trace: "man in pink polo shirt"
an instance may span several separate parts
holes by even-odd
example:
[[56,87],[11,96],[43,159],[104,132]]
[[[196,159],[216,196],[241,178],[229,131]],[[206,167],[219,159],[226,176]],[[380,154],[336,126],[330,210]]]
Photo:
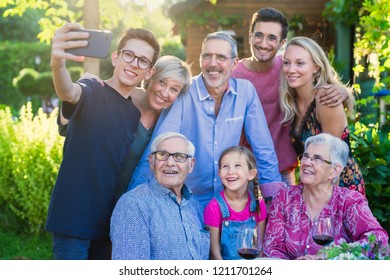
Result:
[[[240,60],[238,66],[231,77],[247,79],[252,82],[257,92],[259,98],[261,102],[277,155],[279,165],[279,169],[282,179],[287,185],[291,185],[295,183],[295,168],[297,165],[297,155],[290,141],[290,135],[291,125],[281,125],[284,115],[280,108],[279,97],[280,77],[282,66],[282,55],[277,53],[285,43],[288,31],[288,23],[286,17],[279,11],[273,8],[263,8],[256,12],[252,18],[249,34],[249,43],[251,47],[251,57]],[[331,106],[341,103],[349,94],[336,86],[328,86],[327,94],[321,101]],[[249,147],[244,135],[240,144]]]

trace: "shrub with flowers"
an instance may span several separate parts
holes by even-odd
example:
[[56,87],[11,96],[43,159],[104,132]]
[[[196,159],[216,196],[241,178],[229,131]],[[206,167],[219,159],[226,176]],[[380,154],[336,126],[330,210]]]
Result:
[[390,249],[389,244],[384,244],[380,241],[376,241],[376,237],[373,233],[368,236],[368,241],[364,242],[359,242],[347,243],[344,239],[340,240],[337,244],[332,245],[327,248],[323,248],[326,252],[328,259],[337,260],[390,260]]

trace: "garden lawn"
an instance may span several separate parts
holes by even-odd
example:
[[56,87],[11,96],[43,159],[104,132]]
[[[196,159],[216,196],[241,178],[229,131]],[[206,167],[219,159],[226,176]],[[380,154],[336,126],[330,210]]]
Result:
[[17,233],[8,229],[0,228],[0,260],[47,260],[52,259],[51,246],[51,239],[49,233],[44,233],[38,236],[31,235],[27,233]]

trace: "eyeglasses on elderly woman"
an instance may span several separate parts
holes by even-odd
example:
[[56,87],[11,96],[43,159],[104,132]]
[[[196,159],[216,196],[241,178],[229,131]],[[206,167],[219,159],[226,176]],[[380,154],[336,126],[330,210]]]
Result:
[[298,158],[301,162],[304,161],[306,161],[310,159],[312,163],[317,164],[323,164],[325,163],[329,165],[332,165],[332,162],[328,160],[325,160],[322,156],[314,154],[315,155],[311,156],[307,153],[304,153],[300,155],[299,154]]

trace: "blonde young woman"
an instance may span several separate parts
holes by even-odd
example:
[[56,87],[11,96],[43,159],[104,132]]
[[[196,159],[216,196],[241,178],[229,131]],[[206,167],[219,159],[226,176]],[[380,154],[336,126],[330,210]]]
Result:
[[[298,155],[303,153],[304,142],[309,137],[318,134],[322,132],[326,132],[340,138],[350,146],[347,116],[343,104],[332,107],[324,105],[319,102],[319,97],[325,89],[322,87],[326,84],[334,84],[343,86],[337,74],[330,64],[328,59],[322,48],[312,39],[305,37],[295,37],[287,44],[284,55],[283,60],[281,91],[281,104],[282,110],[285,114],[283,123],[292,123],[291,140]],[[339,186],[358,191],[365,196],[365,187],[363,178],[358,166],[354,160],[350,151],[348,163],[340,175]],[[346,101],[345,107],[352,117],[353,112],[354,100],[351,94]],[[347,86],[347,90],[352,91]]]

